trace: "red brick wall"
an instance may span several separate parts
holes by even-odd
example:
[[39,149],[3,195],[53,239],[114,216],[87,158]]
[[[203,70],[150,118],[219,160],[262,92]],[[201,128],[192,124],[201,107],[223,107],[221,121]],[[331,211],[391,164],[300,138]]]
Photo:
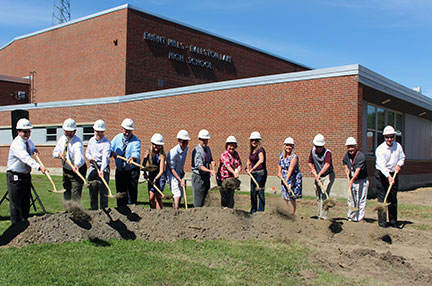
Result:
[[[164,80],[164,88],[169,88],[208,82],[303,70],[306,68],[202,33],[134,10],[123,9],[90,19],[15,41],[10,45],[0,51],[0,74],[22,77],[28,75],[30,71],[35,71],[36,102],[44,102],[114,96],[119,96],[158,89],[158,79]],[[214,61],[215,70],[211,70],[183,65],[168,59],[168,50],[173,50],[144,41],[143,35],[145,31],[155,33],[229,55],[233,57],[233,64]],[[202,55],[195,58],[207,59]]]
[[[268,167],[270,175],[276,175],[279,151],[280,153],[285,137],[292,136],[296,144],[296,151],[300,159],[301,170],[305,176],[310,176],[307,166],[307,160],[312,144],[313,137],[319,132],[325,136],[328,148],[333,152],[333,160],[338,177],[344,177],[340,161],[346,151],[344,144],[347,137],[358,134],[358,85],[356,76],[329,78],[249,87],[151,99],[119,104],[35,110],[29,110],[32,124],[62,123],[65,118],[72,117],[78,122],[87,122],[102,118],[107,122],[107,137],[110,139],[120,131],[121,121],[126,117],[131,117],[136,123],[136,134],[143,142],[144,147],[150,146],[150,136],[156,132],[162,133],[166,142],[165,147],[166,152],[176,144],[176,135],[179,129],[187,129],[191,136],[190,149],[196,147],[198,130],[205,128],[210,131],[211,137],[209,145],[216,160],[224,150],[224,143],[227,136],[232,135],[237,137],[241,159],[246,163],[248,151],[248,138],[252,131],[259,131],[263,137],[263,144],[267,152]],[[54,162],[50,157],[53,148],[40,148],[47,166],[59,166],[58,162]],[[9,125],[10,112],[2,112],[0,118],[0,125]],[[0,159],[6,166],[7,147],[2,147]],[[188,154],[186,170],[190,170],[191,149]]]
[[[241,78],[306,70],[306,68],[233,43],[180,25],[169,22],[135,10],[129,10],[128,19],[127,94],[129,94],[158,89],[158,79],[164,79],[164,88],[168,88]],[[188,46],[193,45],[227,55],[232,56],[233,64],[228,63],[205,56],[191,53],[187,49],[183,50],[154,42],[144,39],[144,32],[150,33],[181,42]],[[186,63],[188,56],[211,62],[214,69],[193,66]],[[168,52],[174,52],[184,55],[185,62],[180,62],[168,59]]]
[[[17,104],[28,103],[29,102],[30,92],[30,85],[28,84],[14,82],[6,81],[0,81],[0,106],[3,105],[12,105]],[[18,99],[17,96],[18,91],[23,91],[27,94],[25,99]]]
[[[52,101],[124,95],[125,91],[126,45],[126,21],[127,10],[123,9],[115,12],[53,30],[33,36],[15,41],[10,45],[0,51],[0,74],[20,77],[27,76],[30,71],[36,71],[35,79],[36,97],[36,102],[48,102]],[[113,40],[118,40],[118,46],[114,45]]]

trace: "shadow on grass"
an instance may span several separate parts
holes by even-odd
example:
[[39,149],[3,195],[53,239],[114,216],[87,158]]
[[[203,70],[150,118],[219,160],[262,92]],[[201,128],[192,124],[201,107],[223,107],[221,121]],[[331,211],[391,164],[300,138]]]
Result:
[[109,209],[103,209],[104,212],[108,217],[110,221],[107,224],[118,232],[123,239],[128,240],[134,240],[137,238],[136,237],[135,233],[127,229],[127,226],[121,221],[119,219],[114,221],[109,213],[110,213],[111,209],[107,208]]
[[10,242],[17,236],[25,230],[29,226],[29,222],[28,221],[24,221],[16,224],[12,225],[7,229],[5,231],[0,237],[0,246],[6,245]]
[[100,239],[95,237],[96,238],[89,238],[89,242],[96,246],[97,247],[107,247],[111,246],[111,244],[105,240]]

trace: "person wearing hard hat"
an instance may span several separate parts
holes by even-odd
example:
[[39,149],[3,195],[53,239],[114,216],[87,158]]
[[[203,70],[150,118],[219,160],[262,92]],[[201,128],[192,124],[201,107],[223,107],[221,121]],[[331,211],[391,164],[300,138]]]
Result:
[[216,176],[218,184],[221,188],[221,206],[223,207],[234,208],[234,194],[235,188],[229,184],[227,182],[232,178],[238,179],[242,166],[242,163],[239,155],[237,151],[237,139],[233,136],[228,136],[225,143],[225,150],[222,154],[220,158],[220,165]]
[[296,210],[296,200],[302,198],[302,175],[299,168],[299,159],[297,155],[294,151],[295,144],[292,137],[289,137],[284,140],[284,144],[283,149],[279,156],[278,177],[286,182],[281,182],[281,195],[290,214],[294,215]]
[[185,183],[183,178],[185,174],[184,169],[185,162],[188,149],[188,144],[190,140],[189,133],[185,130],[180,130],[177,135],[178,144],[170,150],[167,156],[167,179],[170,186],[171,191],[173,195],[173,208],[178,211],[181,198],[184,194],[183,193],[183,187],[186,187]]
[[84,183],[81,178],[77,175],[78,171],[85,178],[87,169],[85,162],[83,143],[81,139],[75,135],[77,127],[75,120],[69,118],[64,121],[62,128],[64,133],[59,139],[53,151],[53,157],[58,158],[62,160],[63,174],[63,186],[65,190],[64,196],[64,200],[72,200],[78,202],[81,200],[82,188]]
[[6,174],[10,211],[10,216],[11,224],[14,225],[21,222],[26,222],[28,218],[30,209],[31,187],[31,169],[41,170],[40,171],[45,174],[47,172],[46,168],[35,161],[32,157],[33,154],[38,154],[38,151],[30,138],[32,126],[29,120],[23,118],[18,121],[16,127],[18,136],[12,141],[9,152],[6,170]]
[[210,137],[209,131],[203,129],[198,133],[198,137],[199,143],[195,148],[192,153],[192,159],[191,163],[192,169],[192,185],[193,191],[194,207],[202,207],[204,203],[206,197],[210,188],[210,175],[215,175],[215,171],[211,169],[211,165],[215,165],[212,156],[211,151],[208,144]]
[[[347,152],[344,157],[342,162],[346,173],[349,177],[348,188],[348,210],[347,217],[349,221],[357,222],[362,220],[365,214],[368,190],[369,185],[367,169],[366,158],[365,154],[358,150],[355,138],[349,137],[346,141]],[[351,208],[354,208],[358,210],[352,210]]]
[[[402,147],[399,143],[395,141],[396,132],[392,126],[386,126],[383,131],[385,141],[377,147],[375,152],[376,158],[375,172],[376,186],[378,193],[378,202],[383,203],[391,203],[388,207],[389,217],[389,226],[397,228],[401,228],[400,227],[397,221],[397,202],[398,180],[398,174],[405,161],[405,155]],[[378,223],[380,227],[387,227],[387,216],[384,210],[378,210]],[[392,185],[386,202],[384,202],[388,188]]]
[[160,193],[155,189],[158,188],[162,193],[165,185],[165,177],[166,155],[163,148],[164,142],[163,136],[159,133],[155,133],[151,138],[151,147],[145,151],[145,152],[142,164],[147,167],[152,166],[158,167],[153,171],[144,174],[148,180],[148,184],[149,200],[150,208],[155,209],[163,209],[162,197]]
[[254,213],[257,211],[265,211],[265,184],[267,179],[266,158],[266,154],[265,150],[262,146],[262,137],[260,133],[255,131],[250,134],[249,143],[249,155],[246,166],[247,170],[254,178],[258,184],[261,190],[256,190],[257,187],[251,177],[250,182],[250,188],[251,208],[250,213]]
[[105,136],[106,125],[104,121],[99,119],[93,124],[94,136],[89,140],[86,152],[86,157],[90,163],[90,167],[88,177],[88,181],[94,181],[98,180],[100,183],[93,185],[93,184],[89,186],[90,200],[90,206],[92,210],[98,210],[98,196],[100,196],[100,209],[108,208],[108,189],[102,181],[102,177],[109,185],[110,172],[109,163],[110,163],[111,143]]
[[[140,168],[131,163],[133,162],[140,163],[141,140],[133,134],[135,128],[133,119],[127,118],[121,122],[121,133],[120,133],[114,137],[111,143],[111,154],[115,159],[116,170],[115,175],[115,181],[117,193],[124,193],[127,195],[118,199],[117,200],[117,206],[125,206],[128,204],[136,204],[138,195],[138,182],[140,174]],[[126,158],[127,161],[117,157],[119,156]]]
[[[314,137],[313,142],[314,146],[311,151],[309,157],[308,161],[308,165],[312,173],[315,177],[314,186],[317,198],[317,213],[319,219],[328,219],[328,210],[323,208],[323,204],[324,200],[328,199],[325,194],[326,191],[329,197],[331,189],[335,179],[335,174],[333,169],[332,158],[332,154],[330,150],[325,147],[325,139],[322,134],[318,134]],[[323,188],[322,190],[321,185]]]

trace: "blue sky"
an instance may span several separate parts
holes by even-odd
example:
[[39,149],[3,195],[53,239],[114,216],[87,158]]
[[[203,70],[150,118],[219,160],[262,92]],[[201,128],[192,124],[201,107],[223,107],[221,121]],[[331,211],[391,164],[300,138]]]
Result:
[[[301,1],[287,0],[202,0],[198,1],[178,0],[117,1],[112,0],[71,0],[71,18],[75,19],[127,3],[146,10],[258,48],[313,68],[321,68],[351,64],[360,64],[398,83],[410,88],[421,86],[423,94],[432,97],[432,80],[430,67],[432,59],[432,0],[305,0]],[[0,0],[0,47],[4,46],[16,37],[37,31],[51,26],[54,0]]]

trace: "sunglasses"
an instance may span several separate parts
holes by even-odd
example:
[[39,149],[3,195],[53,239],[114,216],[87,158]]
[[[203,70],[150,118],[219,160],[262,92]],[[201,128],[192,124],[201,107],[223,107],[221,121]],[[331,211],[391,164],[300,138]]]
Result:
[[31,132],[31,130],[22,130],[22,132],[26,134],[30,134]]
[[385,136],[386,139],[394,139],[394,136]]

